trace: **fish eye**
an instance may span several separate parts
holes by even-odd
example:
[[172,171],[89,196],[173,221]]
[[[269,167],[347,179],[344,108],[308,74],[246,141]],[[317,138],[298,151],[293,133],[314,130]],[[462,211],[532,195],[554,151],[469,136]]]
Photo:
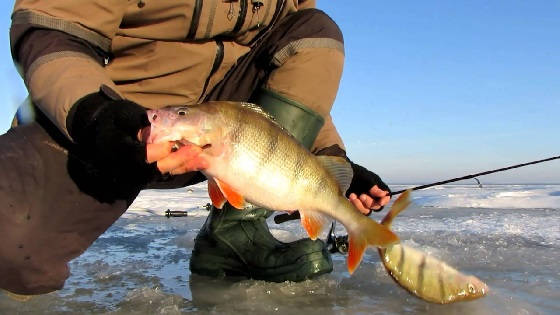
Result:
[[473,284],[469,283],[468,286],[468,290],[470,294],[475,294],[476,292],[476,290]]
[[156,120],[158,116],[156,115],[158,114],[154,114],[153,113],[152,120]]
[[177,114],[181,116],[183,116],[187,114],[187,109],[185,108],[180,108],[179,110],[178,108]]

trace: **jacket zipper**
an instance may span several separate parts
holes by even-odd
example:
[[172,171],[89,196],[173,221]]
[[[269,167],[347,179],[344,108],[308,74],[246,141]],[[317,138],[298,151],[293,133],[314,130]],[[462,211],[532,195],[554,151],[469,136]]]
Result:
[[205,97],[206,91],[210,80],[212,76],[216,73],[223,61],[224,57],[224,45],[222,41],[220,40],[216,40],[216,44],[217,46],[215,58],[210,73],[206,79],[202,92],[199,98],[199,102]]
[[238,18],[234,27],[231,33],[234,34],[238,33],[241,29],[245,21],[245,20],[247,13],[247,7],[248,3],[246,2],[249,0],[241,0],[240,3],[240,12]]
[[187,39],[191,40],[195,38],[198,27],[202,9],[202,0],[196,0],[195,2],[195,6],[193,11],[193,15],[191,21],[191,23],[187,37]]

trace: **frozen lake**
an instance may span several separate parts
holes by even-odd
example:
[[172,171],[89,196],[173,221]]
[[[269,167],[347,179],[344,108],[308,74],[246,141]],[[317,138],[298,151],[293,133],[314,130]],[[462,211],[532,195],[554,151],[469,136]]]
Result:
[[[482,188],[472,185],[450,185],[413,192],[413,204],[394,221],[393,228],[405,243],[428,252],[464,272],[475,275],[490,286],[490,294],[479,300],[448,305],[434,305],[415,298],[396,285],[384,269],[375,250],[368,249],[361,265],[352,277],[347,273],[344,255],[334,255],[335,272],[317,279],[298,283],[269,283],[251,280],[231,281],[217,280],[191,275],[188,264],[195,237],[207,215],[204,205],[209,202],[204,183],[188,189],[161,191],[152,190],[144,191],[127,212],[80,257],[71,262],[71,275],[63,290],[34,298],[24,304],[0,295],[0,314],[56,313],[162,314],[197,313],[228,314],[250,313],[265,314],[398,314],[407,312],[427,314],[560,314],[560,189],[560,185],[486,185]],[[270,217],[270,226],[277,238],[288,242],[306,236],[298,221],[277,225]],[[166,209],[188,211],[190,216],[169,219],[162,215]],[[392,185],[392,189],[398,190],[409,186]],[[385,212],[372,216],[378,221]],[[338,234],[345,234],[341,226]]]

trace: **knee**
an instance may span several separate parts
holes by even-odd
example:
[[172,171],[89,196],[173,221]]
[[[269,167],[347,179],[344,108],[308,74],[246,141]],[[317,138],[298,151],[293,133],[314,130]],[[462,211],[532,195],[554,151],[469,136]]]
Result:
[[299,11],[290,17],[297,21],[290,22],[293,23],[302,24],[297,32],[303,32],[302,37],[319,38],[330,38],[338,41],[343,42],[343,36],[339,27],[335,21],[322,10],[312,8]]
[[69,276],[69,267],[65,264],[60,266],[27,266],[29,265],[14,266],[10,267],[5,265],[0,269],[0,288],[16,294],[27,295],[33,295],[44,294],[62,289],[66,280]]
[[322,11],[315,9],[307,9],[295,13],[282,22],[278,28],[282,37],[274,43],[276,49],[272,53],[271,63],[275,66],[267,78],[264,87],[284,97],[297,102],[318,113],[324,117],[328,116],[337,92],[344,64],[344,46],[341,31],[333,20]]

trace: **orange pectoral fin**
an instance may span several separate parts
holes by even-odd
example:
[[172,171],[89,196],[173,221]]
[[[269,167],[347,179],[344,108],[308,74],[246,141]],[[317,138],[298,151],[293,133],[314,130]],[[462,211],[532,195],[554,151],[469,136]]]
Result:
[[208,192],[213,205],[218,209],[222,209],[223,206],[227,200],[222,193],[219,187],[216,182],[213,178],[208,178]]
[[327,222],[329,220],[322,215],[318,213],[299,211],[300,213],[301,223],[307,232],[309,237],[313,240],[316,240],[319,234]]
[[231,186],[217,179],[215,179],[215,181],[220,190],[223,195],[231,205],[237,209],[242,210],[245,206],[245,201],[243,197],[238,193],[231,188]]

